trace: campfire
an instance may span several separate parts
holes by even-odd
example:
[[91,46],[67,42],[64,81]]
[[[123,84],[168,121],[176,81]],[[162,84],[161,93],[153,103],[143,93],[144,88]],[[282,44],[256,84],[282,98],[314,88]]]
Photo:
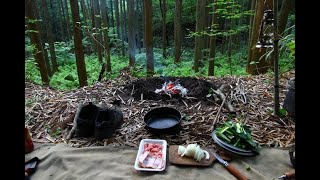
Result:
[[162,94],[166,94],[170,96],[171,97],[173,95],[181,95],[183,97],[187,95],[188,90],[185,88],[180,84],[176,82],[174,83],[171,81],[167,82],[166,82],[163,84],[161,89],[157,89],[156,88],[155,93]]

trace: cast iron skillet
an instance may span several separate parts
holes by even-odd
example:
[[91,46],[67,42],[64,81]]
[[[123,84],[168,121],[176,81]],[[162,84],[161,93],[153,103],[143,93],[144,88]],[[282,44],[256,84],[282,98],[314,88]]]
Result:
[[173,108],[167,107],[160,107],[158,108],[152,109],[151,111],[147,112],[145,116],[144,115],[145,128],[149,130],[151,132],[149,133],[158,134],[174,134],[180,130],[181,121],[182,117],[180,112],[177,110]]

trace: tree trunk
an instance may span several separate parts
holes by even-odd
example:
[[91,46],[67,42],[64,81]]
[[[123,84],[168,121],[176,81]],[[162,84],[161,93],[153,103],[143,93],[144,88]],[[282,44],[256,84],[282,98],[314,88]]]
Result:
[[246,68],[247,73],[254,75],[266,73],[270,66],[268,62],[265,57],[266,56],[260,57],[266,53],[266,49],[264,48],[256,48],[255,46],[258,40],[260,28],[261,23],[264,11],[265,10],[269,7],[269,9],[273,9],[273,1],[271,0],[266,0],[266,4],[264,4],[264,1],[257,1],[256,7],[256,11],[255,16],[250,44],[249,45],[249,52],[247,66],[247,70]]
[[120,21],[121,33],[121,50],[122,56],[125,56],[124,43],[124,30],[125,32],[124,28],[124,24],[125,24],[123,20],[124,20],[124,13],[123,8],[124,4],[123,6],[123,2],[124,1],[120,0],[120,11],[121,17]]
[[293,9],[294,0],[283,0],[282,4],[278,17],[278,31],[280,36],[283,36],[287,23],[289,14]]
[[85,62],[84,57],[82,41],[81,25],[80,20],[79,9],[78,4],[78,0],[70,0],[70,4],[73,22],[74,41],[75,51],[76,60],[77,70],[79,82],[80,87],[87,86],[87,78]]
[[[197,0],[196,20],[196,32],[200,32],[204,30],[205,20],[205,9],[206,1],[204,0]],[[203,35],[201,35],[195,37],[195,41],[194,60],[194,68],[195,72],[198,72],[199,70],[199,60],[202,59],[202,50],[204,47],[204,40]]]
[[127,19],[126,4],[126,0],[123,0],[123,17],[124,31],[124,38],[126,43],[127,41],[128,36],[127,38],[127,31],[128,33],[127,28],[128,30],[127,25],[126,21],[127,23]]
[[[45,34],[44,32],[45,28],[41,28],[43,24],[42,22],[41,24],[37,24],[39,31],[40,36],[40,40],[42,44],[42,46],[40,47],[42,47],[41,51],[43,51],[43,53],[45,61],[45,65],[47,69],[48,76],[51,77],[53,74],[51,69],[51,65],[50,64],[47,50],[45,46],[45,42],[44,40]],[[40,18],[40,16],[37,2],[36,1],[33,5],[33,9],[35,18],[39,20]]]
[[136,38],[136,49],[138,48],[140,51],[141,45],[140,47],[141,42],[140,44],[141,40],[140,35],[140,29],[141,25],[140,20],[141,15],[140,17],[139,4],[139,0],[134,1],[136,2],[136,7],[135,12],[137,16],[136,17],[135,29],[136,35],[135,34]]
[[231,57],[232,53],[232,36],[231,34],[228,38],[228,48],[227,52],[228,56],[228,60],[230,72],[230,75],[234,74],[231,72],[233,72],[232,69],[232,55]]
[[[216,42],[216,36],[211,36],[210,39],[210,48],[209,59],[208,76],[214,76],[214,60],[215,56]],[[217,23],[217,16],[216,11],[217,7],[215,4],[213,7],[212,22],[211,24],[212,26]],[[213,1],[216,2],[216,0]]]
[[[140,1],[142,2],[141,10],[142,14],[142,19],[143,29],[141,29],[141,31],[143,35],[142,39],[143,39],[142,43],[142,47],[145,48],[146,48],[145,42],[147,41],[145,41],[146,37],[146,33],[144,33],[144,29],[146,28],[145,25],[146,25],[144,16],[145,16],[146,13],[144,7],[144,1]],[[139,49],[139,53],[141,54],[141,49]]]
[[[90,23],[87,22],[91,20],[89,20],[86,8],[85,1],[83,0],[81,0],[81,6],[83,18],[83,24],[86,26],[88,26]],[[91,42],[89,49],[90,54],[94,49],[94,41],[92,37],[91,36],[90,32],[86,29],[85,30],[85,31],[87,35]]]
[[102,56],[101,44],[103,44],[101,40],[101,30],[100,32],[101,26],[101,19],[100,15],[99,0],[93,0],[95,23],[95,35],[94,35],[96,47],[98,54],[98,59],[100,63],[103,63]]
[[116,26],[115,28],[114,18],[113,9],[113,4],[112,0],[110,0],[110,4],[111,16],[111,25],[113,28],[113,34],[117,33],[116,32],[115,30]]
[[116,16],[116,24],[117,38],[120,39],[121,39],[120,36],[120,29],[119,31],[120,26],[120,22],[119,18],[120,20],[119,15],[119,5],[118,0],[114,0],[115,18]]
[[135,38],[135,18],[137,18],[138,17],[134,16],[134,0],[129,0],[127,4],[128,6],[128,44],[129,50],[128,48],[129,56],[129,64],[130,66],[134,66],[135,62],[135,43],[136,45]]
[[60,26],[61,38],[60,40],[64,41],[65,39],[65,34],[64,30],[63,26],[64,28],[63,23],[63,18],[62,7],[61,2],[62,1],[58,0],[58,4],[59,18]]
[[68,39],[71,39],[71,33],[69,23],[70,23],[69,16],[68,6],[68,2],[67,1],[69,0],[64,0],[65,12],[66,22],[66,26]]
[[27,19],[27,27],[30,32],[29,31],[30,40],[31,44],[34,44],[35,45],[34,56],[40,70],[40,74],[43,85],[49,85],[49,79],[44,57],[42,49],[42,43],[40,37],[40,33],[38,33],[40,29],[39,30],[38,21],[37,23],[33,23],[28,20],[35,20],[36,18],[34,14],[33,13],[33,9],[35,1],[31,0],[25,0],[25,15]]
[[154,73],[154,68],[153,49],[153,29],[152,18],[153,16],[152,11],[153,13],[152,1],[150,0],[144,0],[144,11],[145,27],[144,25],[145,31],[144,29],[145,37],[146,54],[147,60],[147,76],[152,76]]
[[[248,43],[250,46],[252,34],[253,25],[253,21],[255,16],[255,12],[254,14],[250,16],[249,25],[250,23],[249,28],[249,34]],[[251,0],[251,9],[252,11],[256,11],[256,0]]]
[[175,9],[174,26],[174,39],[175,47],[174,52],[175,50],[175,61],[173,62],[178,63],[180,61],[181,55],[181,40],[182,36],[181,29],[181,22],[182,0],[175,0]]
[[107,9],[106,0],[100,0],[101,7],[102,21],[102,26],[104,38],[104,43],[106,59],[106,66],[107,72],[111,72],[111,68],[110,53],[109,41],[108,30],[109,32],[108,24],[107,13]]
[[50,56],[53,68],[53,73],[57,71],[58,67],[57,59],[56,58],[54,42],[52,35],[51,26],[49,16],[50,12],[47,6],[47,0],[42,0],[42,6],[44,9],[44,23],[46,26],[47,33],[48,39],[49,48],[50,52]]
[[163,58],[164,58],[168,57],[166,55],[166,47],[167,43],[166,38],[166,13],[167,9],[166,0],[159,0],[160,4],[160,8],[162,16],[162,43],[163,54]]

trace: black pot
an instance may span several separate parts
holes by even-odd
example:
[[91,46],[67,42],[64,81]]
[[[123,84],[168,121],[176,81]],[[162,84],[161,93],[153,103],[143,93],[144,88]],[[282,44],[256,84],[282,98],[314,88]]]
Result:
[[145,116],[144,115],[145,128],[149,130],[150,133],[157,134],[176,134],[181,128],[181,122],[182,118],[181,113],[177,110],[173,108],[167,107],[161,107],[153,109],[151,111],[147,112]]

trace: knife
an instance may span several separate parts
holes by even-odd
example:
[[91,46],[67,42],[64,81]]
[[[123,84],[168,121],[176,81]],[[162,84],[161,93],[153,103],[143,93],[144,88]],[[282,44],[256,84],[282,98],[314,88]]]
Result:
[[214,150],[210,149],[211,153],[216,157],[216,160],[217,158],[219,162],[223,164],[228,171],[232,174],[239,180],[249,180],[249,179],[236,169],[234,166],[230,164],[226,161],[221,158]]

